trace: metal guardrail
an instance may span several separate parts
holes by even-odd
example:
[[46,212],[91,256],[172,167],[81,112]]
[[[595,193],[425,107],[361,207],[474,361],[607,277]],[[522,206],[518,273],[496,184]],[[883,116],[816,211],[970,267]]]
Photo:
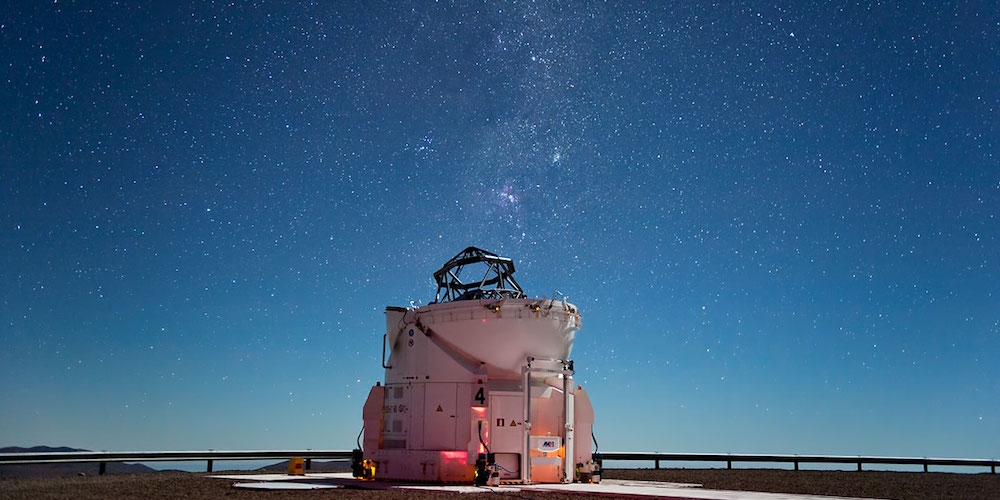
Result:
[[683,453],[606,452],[594,454],[604,461],[614,460],[631,461],[653,461],[655,468],[660,469],[660,461],[684,462],[725,462],[730,470],[734,462],[753,463],[787,463],[794,464],[794,469],[798,470],[801,463],[821,464],[856,464],[858,472],[863,470],[863,465],[921,465],[926,473],[930,466],[989,467],[991,473],[996,473],[996,469],[1000,464],[1000,459],[925,458],[921,457],[881,457],[802,455],[772,454],[737,454]]
[[[312,459],[344,460],[353,458],[350,450],[266,450],[232,451],[206,450],[202,451],[156,451],[110,452],[104,451],[0,453],[0,465],[59,463],[100,463],[100,473],[104,474],[106,463],[117,462],[195,461],[207,462],[206,472],[212,472],[214,461],[227,460],[231,461],[305,458],[307,470]],[[762,454],[660,453],[646,452],[602,452],[594,455],[604,461],[651,461],[658,470],[662,462],[725,462],[730,470],[733,463],[783,463],[794,464],[794,469],[799,470],[800,464],[857,464],[857,470],[863,470],[863,465],[921,465],[926,473],[930,466],[987,467],[995,475],[1000,459],[981,459],[841,456]]]
[[0,453],[0,465],[60,463],[100,463],[99,473],[104,475],[107,463],[118,462],[194,461],[203,461],[207,463],[206,472],[212,472],[215,461],[225,460],[238,461],[249,460],[290,459],[294,457],[304,458],[306,469],[310,468],[312,459],[352,459],[351,450],[258,450],[240,451],[207,450],[203,451],[142,451],[118,452],[98,451],[4,453]]

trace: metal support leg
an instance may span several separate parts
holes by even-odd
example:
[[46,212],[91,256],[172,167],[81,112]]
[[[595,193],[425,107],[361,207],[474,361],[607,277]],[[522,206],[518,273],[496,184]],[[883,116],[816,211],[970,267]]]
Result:
[[530,456],[531,452],[531,423],[530,419],[531,411],[531,363],[534,358],[529,357],[526,364],[523,369],[524,410],[523,421],[523,440],[522,467],[521,475],[523,484],[531,484],[531,460]]

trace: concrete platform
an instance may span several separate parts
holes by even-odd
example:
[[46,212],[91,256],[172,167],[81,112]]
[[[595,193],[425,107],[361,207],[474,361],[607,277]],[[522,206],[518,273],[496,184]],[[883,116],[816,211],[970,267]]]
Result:
[[600,484],[549,484],[515,485],[496,487],[480,487],[468,485],[432,485],[358,480],[349,473],[309,473],[301,476],[282,474],[252,474],[212,475],[208,477],[240,481],[233,484],[234,488],[257,489],[306,490],[340,488],[383,490],[387,489],[436,491],[473,494],[492,492],[498,493],[543,492],[570,494],[575,493],[600,496],[680,500],[868,500],[854,498],[778,493],[714,490],[704,489],[698,484],[674,483],[604,479]]

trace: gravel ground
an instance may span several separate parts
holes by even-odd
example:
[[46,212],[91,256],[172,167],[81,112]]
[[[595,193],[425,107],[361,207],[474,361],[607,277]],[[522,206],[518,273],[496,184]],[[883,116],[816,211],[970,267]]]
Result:
[[962,499],[1000,499],[1000,474],[976,474],[870,471],[827,471],[760,469],[662,469],[658,470],[640,469],[606,471],[605,477],[623,479],[638,479],[701,484],[707,489],[759,491],[824,495],[869,498],[880,498],[913,500]]
[[[799,471],[760,469],[723,470],[715,469],[605,470],[605,478],[653,480],[701,484],[708,489],[746,490],[914,500],[927,499],[1000,499],[1000,474],[969,474],[863,471]],[[306,500],[320,498],[340,500],[364,499],[369,500],[414,500],[471,499],[468,495],[435,492],[354,490],[268,491],[237,489],[230,487],[233,481],[206,477],[204,473],[164,472],[160,473],[42,478],[16,478],[0,480],[0,500],[37,499],[169,499]],[[501,495],[520,499],[549,500],[588,500],[588,496],[529,492]]]

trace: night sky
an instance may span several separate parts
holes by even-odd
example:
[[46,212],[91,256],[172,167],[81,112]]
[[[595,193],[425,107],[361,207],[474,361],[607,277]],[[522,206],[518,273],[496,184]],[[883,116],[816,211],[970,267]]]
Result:
[[428,304],[434,297],[433,271],[470,244],[515,259],[518,280],[531,296],[566,294],[584,316],[573,353],[579,382],[592,394],[600,450],[998,457],[1000,448],[1000,12],[995,1],[964,2],[790,2],[735,6],[698,1],[634,3],[450,2],[137,2],[131,5],[22,1],[0,12],[0,284],[0,445],[63,445],[99,450],[352,448],[362,425],[361,409],[370,386],[379,380],[385,305]]

